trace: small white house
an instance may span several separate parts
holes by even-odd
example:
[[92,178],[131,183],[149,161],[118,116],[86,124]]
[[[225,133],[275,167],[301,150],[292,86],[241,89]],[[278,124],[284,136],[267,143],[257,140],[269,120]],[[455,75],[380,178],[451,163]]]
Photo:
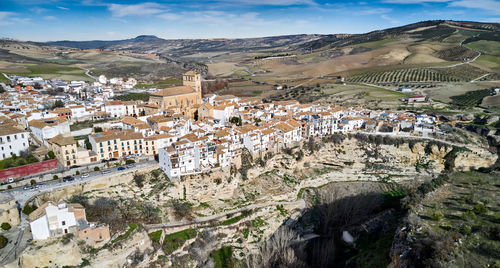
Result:
[[83,210],[84,214],[84,208],[78,204],[74,204],[66,205],[65,203],[57,205],[51,202],[47,202],[42,206],[34,211],[29,216],[30,225],[33,237],[36,240],[46,239],[52,237],[69,233],[76,233],[78,225],[75,215],[75,210]]

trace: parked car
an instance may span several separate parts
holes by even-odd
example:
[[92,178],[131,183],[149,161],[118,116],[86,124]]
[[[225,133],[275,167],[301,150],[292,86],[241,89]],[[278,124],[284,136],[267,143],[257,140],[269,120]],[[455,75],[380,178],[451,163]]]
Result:
[[87,173],[85,173],[81,175],[81,178],[88,178],[89,176],[89,174]]
[[131,164],[127,165],[127,168],[131,168],[135,167],[135,164]]
[[115,158],[111,158],[110,161],[117,161],[119,159]]
[[28,185],[26,186],[24,186],[23,189],[25,190],[29,190],[34,189],[34,186]]
[[108,174],[112,172],[109,170],[104,170],[100,172],[102,173],[100,174]]
[[70,167],[70,169],[77,168],[81,167],[77,165],[74,165]]
[[116,170],[121,171],[127,169],[124,167],[118,167],[118,169]]
[[74,177],[70,176],[66,176],[64,177],[63,178],[63,182],[72,181],[74,180]]

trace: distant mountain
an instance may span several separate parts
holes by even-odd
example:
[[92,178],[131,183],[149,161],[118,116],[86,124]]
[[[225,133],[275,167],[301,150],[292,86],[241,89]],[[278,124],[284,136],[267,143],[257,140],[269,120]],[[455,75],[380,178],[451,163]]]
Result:
[[161,41],[165,40],[153,35],[140,35],[134,38],[121,40],[102,40],[80,41],[71,41],[67,40],[57,41],[46,42],[45,44],[74,48],[83,49],[98,49],[105,48],[108,46],[116,44],[125,43],[151,42]]
[[239,51],[243,52],[258,49],[266,49],[281,48],[286,50],[304,43],[312,41],[322,37],[324,35],[304,34],[298,35],[274,36],[268,37],[229,39],[174,39],[168,40],[149,35],[142,35],[132,39],[103,41],[105,40],[81,41],[63,41],[47,42],[46,44],[83,49],[101,49],[120,50],[141,53],[157,53],[166,56],[181,56],[199,52],[224,51]]

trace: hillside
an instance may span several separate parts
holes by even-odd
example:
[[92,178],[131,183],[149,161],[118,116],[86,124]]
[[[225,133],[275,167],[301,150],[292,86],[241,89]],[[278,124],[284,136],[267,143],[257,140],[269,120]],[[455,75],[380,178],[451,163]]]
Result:
[[[236,39],[164,39],[153,36],[140,36],[126,40],[62,41],[40,43],[3,40],[0,65],[0,71],[15,72],[27,67],[18,65],[45,62],[80,68],[88,68],[96,74],[104,74],[116,76],[133,76],[148,82],[178,75],[187,69],[195,69],[213,76],[249,79],[259,83],[312,86],[321,83],[334,83],[339,75],[345,77],[352,83],[369,83],[389,89],[407,85],[419,88],[439,88],[442,83],[462,83],[474,80],[481,87],[488,81],[497,81],[500,70],[500,56],[498,52],[500,23],[491,23],[436,20],[422,22],[361,34],[338,34],[322,35],[308,34]],[[156,60],[138,55],[143,53],[160,57]],[[407,72],[416,74],[408,79],[398,74]],[[264,90],[261,98],[271,94]],[[433,91],[420,93],[432,95]],[[457,95],[453,91],[450,96]]]

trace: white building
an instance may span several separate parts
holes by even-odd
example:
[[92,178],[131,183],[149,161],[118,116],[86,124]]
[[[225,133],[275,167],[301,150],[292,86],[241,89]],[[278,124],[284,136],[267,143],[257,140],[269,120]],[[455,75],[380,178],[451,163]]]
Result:
[[162,148],[159,151],[159,159],[160,167],[171,180],[178,180],[182,174],[183,175],[195,173],[200,171],[200,153],[198,147],[193,145],[192,143],[186,140],[182,140],[172,144],[172,147]]
[[69,121],[66,120],[59,117],[60,118],[53,118],[34,120],[27,122],[34,137],[39,141],[47,145],[46,140],[54,137],[60,134],[63,135],[70,133]]
[[100,75],[98,78],[99,83],[103,84],[104,86],[107,82],[107,79],[105,75]]
[[13,154],[20,155],[20,152],[26,150],[29,146],[28,138],[29,134],[27,131],[21,130],[9,125],[4,125],[0,130],[0,160],[11,157]]
[[48,202],[34,211],[29,216],[30,226],[32,231],[33,239],[38,240],[45,239],[52,237],[69,233],[76,233],[78,230],[77,218],[75,216],[79,211],[77,210],[83,210],[83,216],[84,214],[84,208],[78,204],[68,204],[70,205],[62,204],[56,205],[52,202]]
[[234,106],[220,105],[219,106],[215,106],[213,109],[213,117],[218,120],[220,120],[221,123],[225,123],[229,121],[230,117],[233,115],[234,111]]

